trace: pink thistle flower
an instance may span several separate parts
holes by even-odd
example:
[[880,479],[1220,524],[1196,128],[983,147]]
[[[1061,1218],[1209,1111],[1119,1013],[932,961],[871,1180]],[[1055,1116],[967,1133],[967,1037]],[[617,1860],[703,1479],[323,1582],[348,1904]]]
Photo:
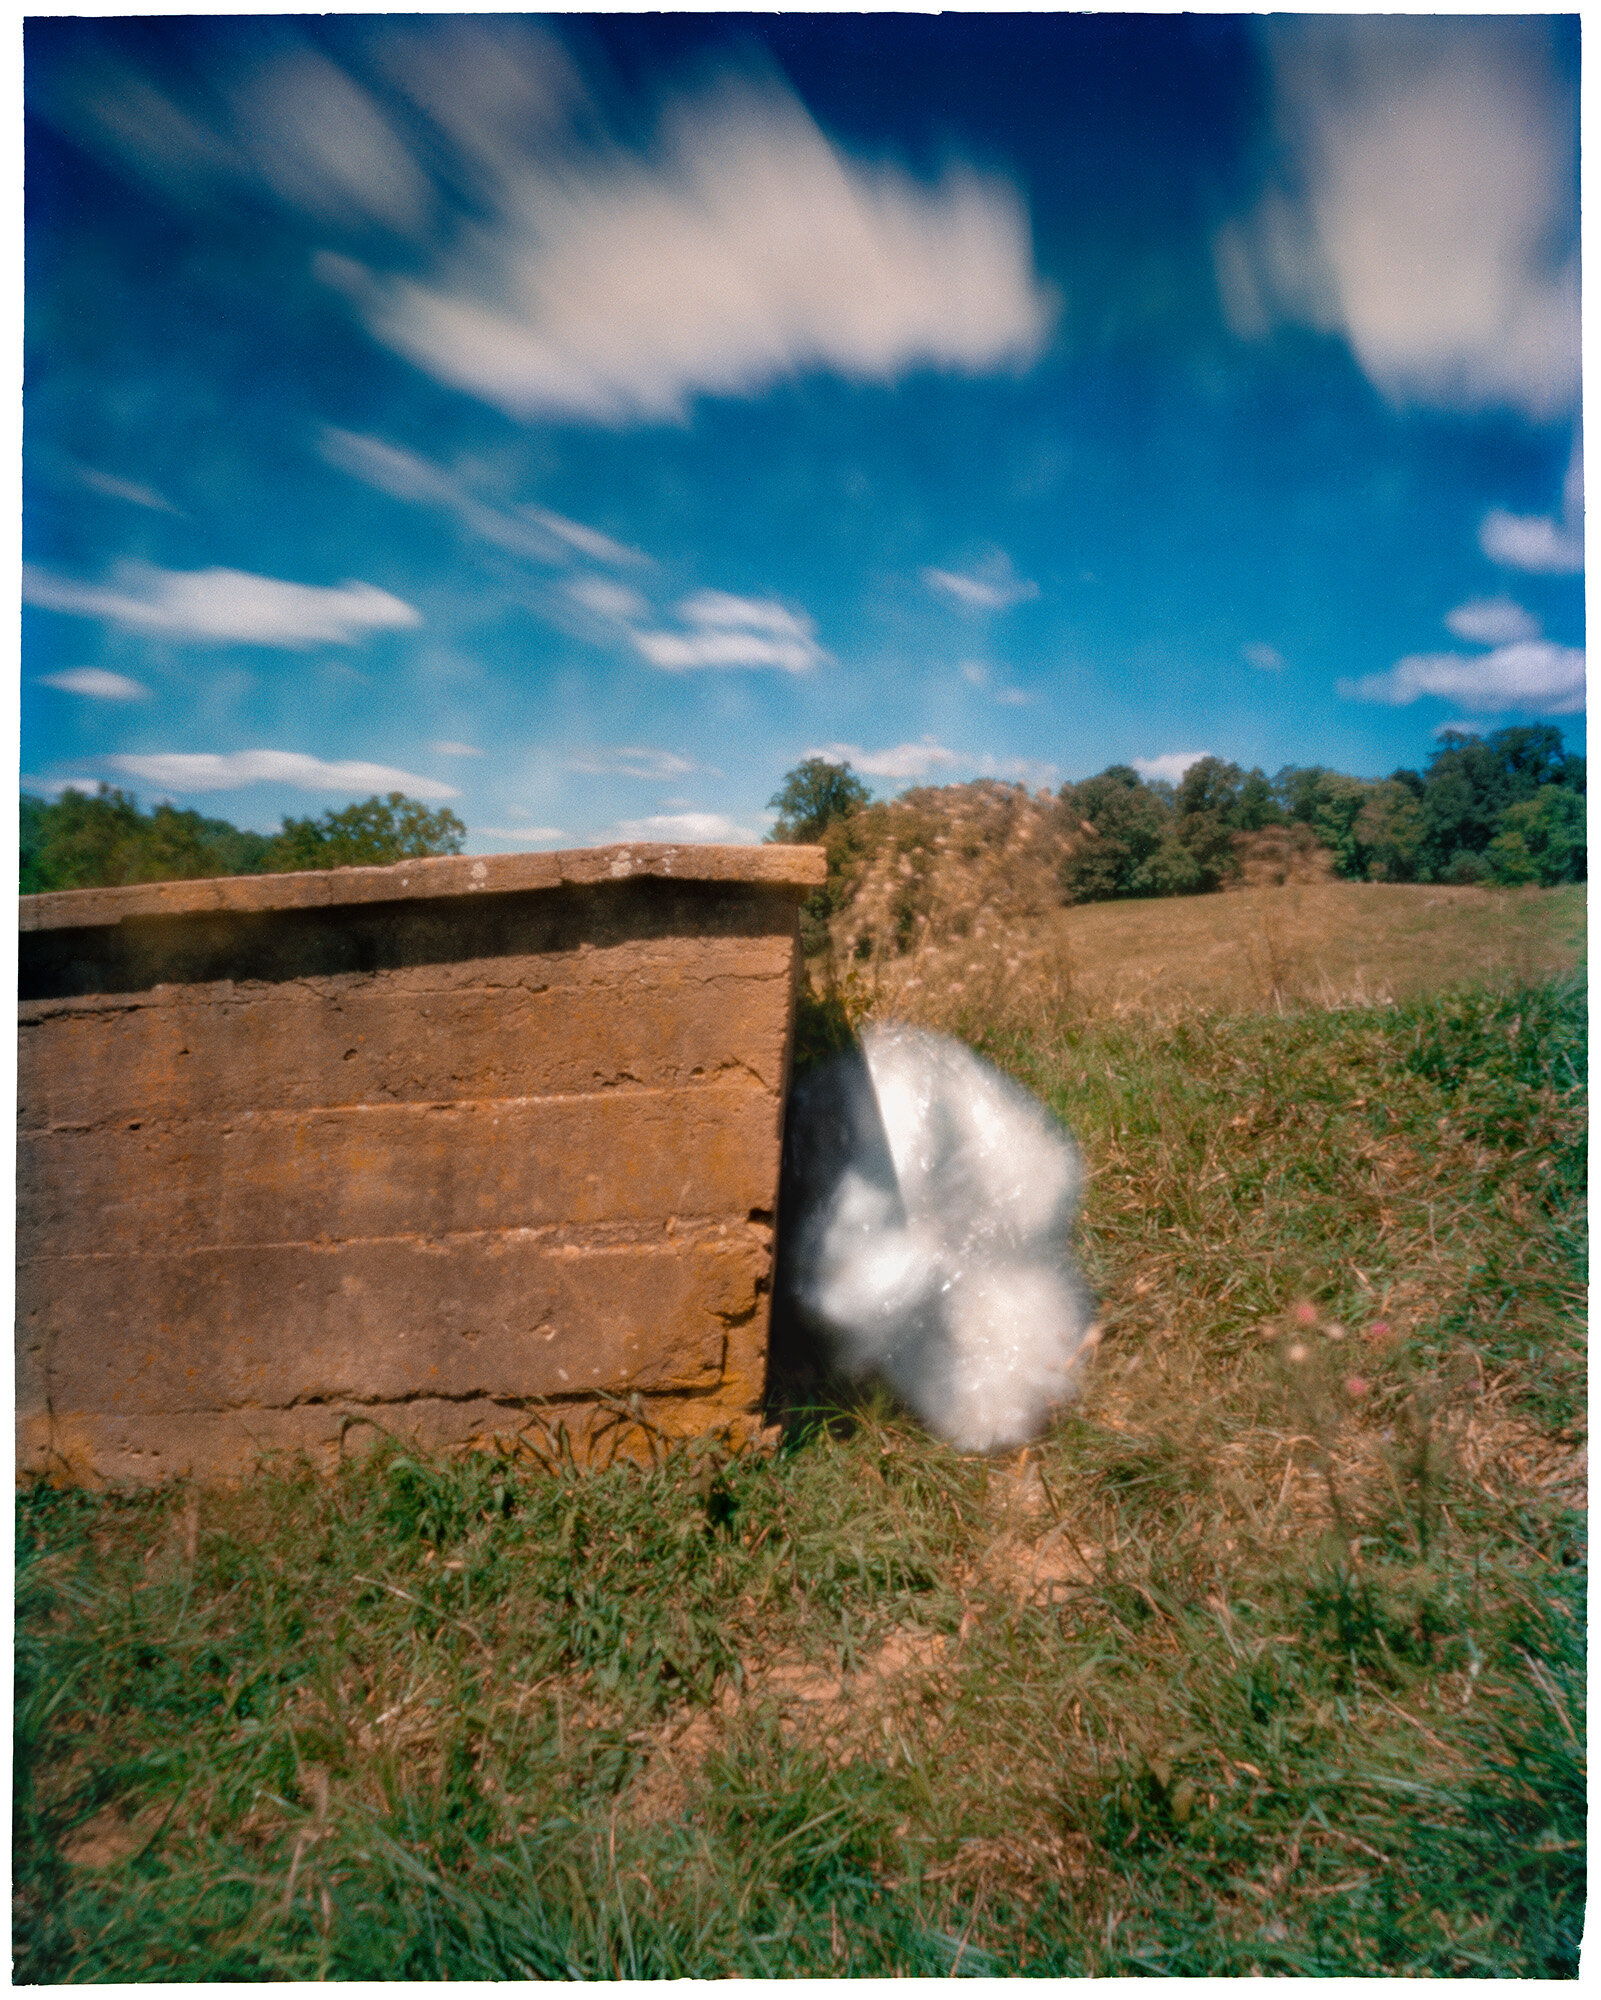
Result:
[[1353,1374],[1347,1378],[1344,1384],[1345,1393],[1353,1401],[1360,1400],[1368,1395],[1370,1386],[1365,1378]]
[[1309,1301],[1301,1300],[1293,1307],[1291,1316],[1297,1324],[1308,1327],[1317,1325],[1318,1315],[1315,1308]]

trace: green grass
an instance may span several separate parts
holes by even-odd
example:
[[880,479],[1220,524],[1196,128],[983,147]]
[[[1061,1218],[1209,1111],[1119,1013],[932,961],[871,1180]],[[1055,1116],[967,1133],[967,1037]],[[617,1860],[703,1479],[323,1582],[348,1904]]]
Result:
[[690,1447],[593,1475],[525,1453],[445,1463],[391,1442],[326,1482],[290,1465],[235,1492],[98,1495],[33,1488],[18,1498],[15,1970],[18,1980],[478,1977],[1270,1974],[1575,1976],[1584,1894],[1584,993],[1571,985],[1382,1008],[1067,1025],[988,1047],[1075,1125],[1094,1171],[1081,1240],[1107,1327],[1076,1402],[1024,1462],[959,1457],[882,1403],[790,1415],[781,1445],[732,1457]]

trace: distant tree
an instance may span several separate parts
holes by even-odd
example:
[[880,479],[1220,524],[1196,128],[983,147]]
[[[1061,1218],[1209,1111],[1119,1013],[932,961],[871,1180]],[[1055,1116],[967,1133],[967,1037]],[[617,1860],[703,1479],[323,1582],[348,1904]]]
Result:
[[1500,884],[1538,883],[1544,886],[1586,880],[1587,865],[1585,804],[1582,797],[1564,786],[1548,782],[1530,798],[1513,803],[1499,814],[1499,827],[1483,855],[1491,878]]
[[1144,784],[1131,766],[1115,765],[1094,777],[1062,788],[1059,798],[1067,830],[1077,837],[1060,870],[1059,883],[1067,901],[1082,902],[1188,894],[1204,887],[1202,866],[1180,837],[1179,818],[1171,786]]
[[452,813],[435,813],[398,793],[313,820],[285,820],[280,835],[265,835],[162,802],[143,814],[134,796],[102,785],[94,796],[69,787],[52,803],[24,793],[20,803],[20,886],[23,893],[345,865],[353,861],[392,861],[426,854],[459,852],[466,829]]
[[1286,816],[1275,795],[1273,785],[1260,768],[1253,768],[1244,778],[1238,789],[1234,823],[1238,830],[1248,832],[1261,831],[1264,827],[1282,825]]
[[1421,869],[1425,826],[1419,799],[1410,786],[1396,777],[1371,785],[1357,812],[1351,829],[1353,865],[1359,866],[1367,879],[1395,882],[1416,882]]
[[870,789],[852,772],[849,762],[834,763],[820,757],[810,757],[789,772],[779,791],[767,803],[781,815],[768,837],[769,841],[790,844],[809,844],[821,841],[828,828],[869,804]]
[[434,811],[396,791],[382,798],[376,795],[338,811],[328,811],[319,819],[284,819],[282,831],[273,841],[269,866],[277,873],[333,867],[386,865],[406,859],[460,853],[467,828],[447,807]]

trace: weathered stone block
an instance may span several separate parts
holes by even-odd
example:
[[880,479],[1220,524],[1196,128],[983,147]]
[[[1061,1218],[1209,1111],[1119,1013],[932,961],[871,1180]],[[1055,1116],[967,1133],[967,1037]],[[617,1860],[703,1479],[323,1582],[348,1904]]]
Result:
[[21,917],[18,1227],[18,1474],[119,1481],[240,1476],[266,1451],[302,1447],[325,1461],[356,1430],[464,1444],[560,1417],[581,1442],[623,1397],[668,1434],[750,1423],[762,1388],[782,1109],[798,959],[796,906],[824,873],[820,850],[635,847],[25,897]]

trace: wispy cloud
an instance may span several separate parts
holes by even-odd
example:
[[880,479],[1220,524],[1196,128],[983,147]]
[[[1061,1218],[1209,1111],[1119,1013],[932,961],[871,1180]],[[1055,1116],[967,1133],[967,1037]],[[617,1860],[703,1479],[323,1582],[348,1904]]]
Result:
[[1491,646],[1539,638],[1542,630],[1539,620],[1511,599],[1502,597],[1494,599],[1472,599],[1446,614],[1444,624],[1459,638]]
[[567,586],[568,594],[580,607],[607,622],[625,624],[640,622],[650,617],[652,608],[647,599],[633,587],[605,577],[585,576],[574,580]]
[[1146,782],[1161,781],[1178,784],[1190,767],[1212,753],[1205,751],[1168,753],[1147,759],[1135,758],[1131,760],[1133,767]]
[[647,567],[651,559],[591,528],[533,504],[511,509],[493,507],[474,495],[464,481],[419,454],[375,437],[331,427],[323,428],[318,441],[322,455],[330,463],[392,497],[450,512],[467,536],[550,566],[567,565],[576,555],[614,568]]
[[1288,141],[1289,169],[1250,216],[1224,227],[1214,243],[1219,292],[1230,324],[1244,338],[1262,337],[1281,318],[1344,334],[1365,374],[1392,400],[1452,408],[1512,407],[1542,422],[1576,410],[1580,383],[1578,228],[1572,92],[1550,55],[1550,30],[1541,22],[1334,17],[1274,18],[1264,28],[1273,68],[1277,122]]
[[775,667],[793,673],[804,672],[829,658],[816,642],[814,621],[772,600],[746,598],[706,588],[681,601],[675,609],[686,631],[635,630],[630,635],[636,648],[651,665],[668,672],[711,668]]
[[624,839],[658,842],[679,842],[687,844],[755,844],[757,837],[753,832],[726,815],[702,812],[679,812],[618,821],[616,831]]
[[845,762],[864,775],[895,780],[921,779],[939,768],[957,765],[965,760],[930,736],[915,743],[904,743],[880,751],[870,751],[851,743],[836,743],[806,751],[806,757],[820,757],[836,763]]
[[523,843],[530,847],[542,846],[567,837],[562,829],[550,827],[530,826],[503,827],[476,826],[469,829],[474,836]]
[[359,761],[325,761],[309,755],[278,750],[260,749],[224,754],[196,753],[165,753],[111,756],[105,761],[114,771],[178,793],[200,793],[233,789],[259,783],[273,783],[315,792],[360,793],[399,791],[423,800],[447,800],[460,796],[456,788],[399,768]]
[[429,747],[437,754],[465,758],[479,758],[485,754],[480,748],[464,742],[449,740],[436,740],[431,742]]
[[92,584],[23,566],[23,601],[45,609],[99,619],[134,631],[205,644],[240,643],[297,650],[323,643],[352,643],[376,631],[414,628],[422,623],[419,612],[391,594],[366,583],[348,582],[336,587],[308,586],[223,568],[178,573],[135,562],[118,566],[112,584]]
[[1259,671],[1274,672],[1282,670],[1286,664],[1283,654],[1271,644],[1259,641],[1245,644],[1241,649],[1241,654],[1247,664]]
[[135,679],[102,669],[85,667],[39,676],[40,683],[92,699],[121,702],[149,699],[150,690]]
[[602,775],[619,775],[640,779],[660,781],[696,773],[719,775],[714,769],[677,754],[647,747],[619,746],[582,752],[567,759],[566,768],[576,773]]
[[978,762],[976,767],[980,775],[1021,783],[1033,789],[1049,788],[1054,786],[1060,774],[1060,767],[1051,761],[1017,756],[1003,758],[987,753]]
[[83,486],[104,496],[119,499],[149,510],[180,516],[182,511],[153,487],[87,467],[79,467],[77,476]]
[[1566,647],[1544,640],[1528,640],[1502,645],[1482,655],[1443,654],[1407,656],[1387,672],[1337,682],[1338,693],[1349,699],[1405,706],[1427,695],[1450,700],[1473,713],[1490,714],[1513,710],[1545,715],[1578,713],[1585,707],[1585,655],[1583,649]]
[[1008,555],[999,552],[965,573],[927,566],[922,571],[923,580],[932,589],[970,610],[987,611],[1006,609],[1018,603],[1038,598],[1040,593],[1038,584],[1017,574]]

